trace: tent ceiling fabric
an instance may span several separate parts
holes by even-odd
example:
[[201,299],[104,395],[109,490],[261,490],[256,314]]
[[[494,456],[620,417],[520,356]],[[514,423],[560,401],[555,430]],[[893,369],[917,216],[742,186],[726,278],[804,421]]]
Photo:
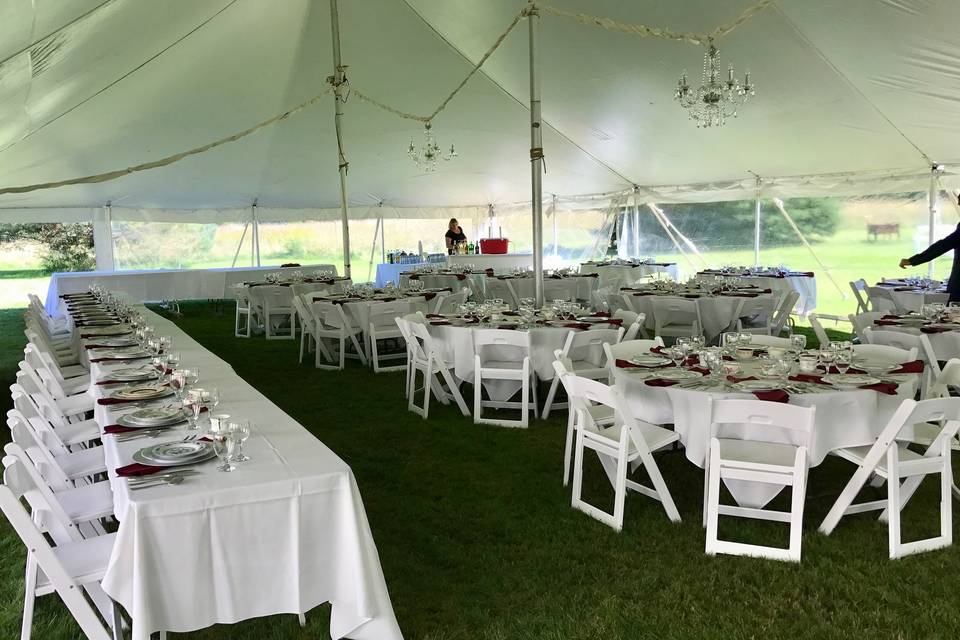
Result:
[[[671,97],[677,76],[685,67],[697,82],[704,49],[692,44],[620,34],[546,15],[541,20],[545,174],[544,193],[566,196],[622,191],[638,184],[649,198],[665,202],[750,197],[754,188],[751,171],[764,177],[771,196],[834,194],[925,188],[927,163],[960,161],[949,145],[960,126],[960,39],[950,29],[960,21],[960,3],[923,0],[781,0],[718,42],[723,61],[751,71],[759,92],[726,127],[699,131]],[[129,0],[0,0],[0,186],[15,186],[103,172],[167,156],[247,128],[324,90],[331,69],[329,9],[326,0],[199,0],[158,3]],[[529,201],[527,28],[523,22],[433,124],[441,146],[455,143],[461,156],[433,173],[421,173],[404,153],[409,140],[422,141],[422,126],[351,99],[344,108],[350,203],[360,209],[382,201],[395,208],[466,206]],[[107,182],[0,197],[2,209],[117,206],[137,210],[243,209],[255,200],[271,209],[336,210],[339,200],[332,102],[326,101],[252,136],[170,166]],[[524,5],[518,0],[366,0],[340,3],[343,57],[350,83],[370,96],[408,112],[429,113],[469,70]],[[558,8],[680,30],[708,30],[741,12],[752,0],[665,2],[661,0],[551,0]]]

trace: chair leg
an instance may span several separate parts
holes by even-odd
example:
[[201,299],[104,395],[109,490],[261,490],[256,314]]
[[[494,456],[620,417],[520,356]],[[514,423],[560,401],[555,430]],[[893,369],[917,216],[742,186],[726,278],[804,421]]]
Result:
[[710,450],[709,480],[707,498],[707,523],[705,553],[709,555],[715,555],[717,545],[719,509],[720,477],[720,467],[719,452],[715,450]]
[[530,407],[529,403],[530,387],[529,375],[523,381],[521,389],[521,427],[527,428],[529,424],[529,413]]
[[567,486],[569,481],[573,439],[574,433],[574,413],[572,409],[569,409],[565,440],[564,455],[563,486]]
[[571,506],[577,509],[581,501],[582,487],[583,441],[582,432],[578,429],[576,432],[576,440],[574,456],[573,481],[571,496]]
[[551,411],[553,401],[559,385],[559,379],[556,375],[552,380],[542,413],[543,419],[548,419]]
[[341,334],[339,342],[340,346],[340,350],[339,369],[344,371],[345,367],[346,352],[345,354],[346,346],[346,340],[345,335]]
[[478,366],[475,370],[474,383],[474,408],[473,415],[475,424],[479,424],[482,414],[482,377]]
[[33,554],[28,551],[26,565],[25,586],[21,636],[21,640],[30,640],[32,631],[32,622],[36,595],[35,591],[37,582],[37,564]]
[[626,452],[622,447],[617,458],[615,484],[615,496],[613,524],[616,531],[622,531],[626,493],[626,483],[627,467]]
[[423,416],[426,420],[428,416],[433,379],[434,377],[433,372],[432,361],[429,361],[425,370],[424,387],[424,409]]
[[788,553],[791,560],[797,562],[801,561],[802,526],[804,505],[806,492],[807,468],[805,459],[795,464],[794,475],[794,483],[791,489],[791,507],[790,536]]
[[123,640],[123,623],[120,605],[114,601],[112,601],[112,607],[111,624],[110,622],[113,640]]

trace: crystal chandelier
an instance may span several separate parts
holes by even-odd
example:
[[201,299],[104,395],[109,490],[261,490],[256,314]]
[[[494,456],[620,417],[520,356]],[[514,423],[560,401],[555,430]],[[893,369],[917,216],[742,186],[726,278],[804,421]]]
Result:
[[407,152],[409,157],[415,162],[422,171],[431,172],[436,170],[439,159],[442,157],[444,161],[449,161],[459,156],[452,143],[447,154],[442,154],[440,147],[432,131],[431,124],[427,123],[424,130],[424,142],[422,147],[418,149],[411,138]]
[[745,75],[743,84],[734,78],[734,69],[732,63],[728,68],[726,81],[721,79],[719,51],[710,39],[704,56],[701,86],[694,90],[688,83],[686,71],[681,74],[675,94],[675,98],[689,113],[690,118],[694,120],[699,128],[724,125],[728,117],[736,117],[738,107],[746,102],[751,96],[755,95],[755,86],[751,83],[749,70]]

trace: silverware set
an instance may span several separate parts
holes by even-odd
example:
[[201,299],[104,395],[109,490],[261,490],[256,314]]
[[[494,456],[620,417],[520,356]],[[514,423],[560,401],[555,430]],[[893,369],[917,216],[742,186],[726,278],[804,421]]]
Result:
[[[117,442],[123,442],[145,438],[154,438],[170,434],[172,431],[170,427],[153,429],[143,429],[133,432],[115,435]],[[199,434],[185,436],[182,442],[191,442],[201,438]]]
[[139,477],[133,477],[128,479],[128,486],[133,491],[141,489],[167,485],[177,485],[181,484],[190,477],[201,474],[198,471],[190,469],[181,469],[175,471],[165,472]]

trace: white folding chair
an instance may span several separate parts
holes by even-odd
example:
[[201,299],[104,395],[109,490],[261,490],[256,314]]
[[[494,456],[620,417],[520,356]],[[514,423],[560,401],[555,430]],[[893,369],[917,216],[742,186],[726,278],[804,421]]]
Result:
[[464,288],[459,291],[448,295],[438,294],[438,298],[435,306],[433,310],[433,314],[449,314],[456,313],[461,305],[465,303],[471,294],[470,288]]
[[749,342],[753,345],[786,349],[790,349],[792,345],[790,338],[785,338],[771,335],[761,334],[752,334]]
[[853,346],[854,356],[870,361],[880,362],[894,364],[902,364],[907,362],[911,362],[917,359],[918,351],[916,348],[906,349],[884,345],[871,344],[858,344]]
[[854,315],[869,312],[868,301],[866,298],[866,291],[867,285],[865,279],[857,279],[859,280],[849,282],[850,287],[857,303],[857,309]]
[[249,338],[251,335],[254,315],[253,306],[250,297],[250,288],[246,285],[238,284],[231,287],[236,302],[235,309],[235,337],[244,337]]
[[[331,302],[313,302],[308,308],[314,321],[314,332],[318,345],[315,361],[315,368],[334,369],[345,369],[345,361],[346,357],[357,358],[366,366],[367,361],[357,336],[362,334],[361,328],[354,326],[341,306]],[[339,366],[321,364],[321,356],[333,358],[329,351],[324,347],[320,346],[325,338],[335,341],[339,346]],[[347,349],[347,339],[355,349],[355,353],[349,353]]]
[[[297,323],[295,310],[293,306],[293,292],[291,287],[276,285],[261,285],[249,289],[251,298],[262,320],[266,339],[271,340],[290,340],[295,339]],[[281,331],[286,323],[290,327],[288,332]]]
[[867,286],[866,293],[872,311],[879,311],[889,313],[900,313],[903,311],[897,303],[890,288],[878,286]]
[[[711,431],[710,444],[705,472],[704,521],[706,528],[705,552],[710,555],[721,554],[743,555],[798,562],[801,558],[802,521],[808,468],[807,461],[815,414],[815,408],[755,400],[727,399],[716,400],[709,398]],[[790,524],[789,547],[781,548],[720,540],[718,536],[718,523],[720,515],[784,522]],[[771,509],[720,505],[720,482],[725,479],[792,487],[790,511],[776,511]],[[752,434],[769,429],[780,435],[785,430],[791,433],[791,445],[777,440],[767,440],[756,435],[748,439],[730,431],[731,426],[741,429],[747,424]]]
[[[567,371],[581,377],[597,380],[602,379],[612,384],[603,346],[607,344],[619,344],[624,334],[624,328],[614,329],[593,329],[579,332],[571,330],[567,336],[563,348],[554,352],[555,358],[563,363]],[[542,413],[544,420],[549,417],[560,382],[559,378],[554,375]],[[567,403],[557,403],[557,407],[565,407]]]
[[[474,351],[474,407],[473,416],[475,424],[489,424],[499,426],[519,427],[526,428],[529,422],[528,415],[531,410],[537,417],[536,383],[530,365],[530,332],[523,331],[490,329],[478,329],[473,331]],[[509,400],[483,400],[484,381],[519,381],[521,398],[520,402]],[[483,418],[483,407],[502,409],[519,409],[521,413],[521,420],[496,419]],[[531,390],[533,398],[531,403]]]
[[519,305],[518,298],[512,285],[509,279],[501,279],[497,277],[487,277],[485,284],[485,296],[487,300],[497,299],[501,299],[513,309],[517,309]]
[[861,343],[865,342],[863,335],[863,331],[873,325],[875,321],[881,319],[885,312],[876,312],[872,311],[859,314],[851,314],[847,316],[851,323],[855,336]]
[[661,337],[658,336],[652,339],[636,339],[628,341],[624,340],[615,345],[605,345],[604,349],[606,356],[607,365],[609,369],[609,378],[611,381],[615,380],[614,373],[616,366],[616,359],[627,360],[638,355],[644,354],[649,355],[652,348],[657,347],[664,348],[664,343]]
[[643,329],[641,334],[643,338],[650,337],[647,335],[655,330],[655,325],[653,313],[652,296],[639,295],[629,292],[624,292],[623,296],[627,309],[644,317],[645,319],[642,325]]
[[[82,592],[88,587],[99,589],[111,556],[116,534],[109,534],[88,539],[64,540],[52,546],[19,499],[30,490],[30,485],[10,476],[0,488],[0,508],[28,550],[27,577],[21,640],[31,639],[34,598],[38,596],[55,592],[59,595],[88,640],[116,640],[122,637],[122,622],[118,607],[114,606],[112,618],[113,634],[103,624]],[[88,591],[93,598],[93,588]]]
[[864,332],[865,341],[872,345],[883,345],[895,347],[908,351],[915,350],[920,360],[924,361],[924,371],[921,378],[921,397],[927,397],[929,388],[933,380],[940,377],[941,371],[937,358],[933,351],[929,338],[917,329],[907,329],[895,331],[871,328],[867,328]]
[[[456,379],[442,351],[429,333],[426,323],[421,321],[414,321],[398,318],[398,321],[405,322],[410,338],[408,345],[410,349],[411,369],[408,381],[408,409],[420,415],[425,419],[428,417],[431,393],[443,404],[449,404],[449,398],[453,398],[464,417],[471,414],[459,388],[460,382]],[[416,376],[418,372],[422,375],[424,400],[422,406],[416,405]]]
[[[636,419],[617,388],[567,373],[563,378],[571,403],[576,410],[575,428],[576,434],[574,470],[571,506],[618,530],[622,530],[626,491],[631,490],[660,501],[669,519],[674,522],[680,522],[681,518],[651,452],[670,445],[680,438],[677,433]],[[606,512],[582,499],[582,488],[584,453],[587,449],[595,451],[615,492],[613,513]],[[589,404],[603,405],[614,412],[613,424],[605,427],[596,424],[587,408]],[[640,461],[650,477],[653,489],[628,479],[628,468],[633,461]]]
[[308,353],[312,350],[311,347],[317,350],[317,357],[321,355],[329,361],[333,359],[326,347],[317,335],[317,323],[309,307],[311,303],[308,296],[301,296],[295,295],[292,302],[300,321],[301,332],[299,350],[299,362],[303,362],[305,348]]
[[86,389],[90,381],[89,371],[81,365],[61,366],[48,354],[32,343],[28,343],[24,348],[25,360],[31,364],[38,371],[42,370],[57,380],[58,384],[63,388],[66,394],[71,395]]
[[406,346],[403,352],[381,353],[381,341],[390,340],[394,341],[403,340],[403,335],[394,320],[410,312],[411,306],[408,301],[400,300],[373,304],[369,308],[369,320],[366,337],[369,348],[367,354],[375,373],[382,371],[397,371],[406,369],[405,364],[383,366],[382,360],[391,360],[406,359]]
[[737,331],[755,334],[771,335],[771,328],[778,300],[771,296],[760,296],[741,300],[734,315]]
[[820,349],[825,349],[829,347],[830,339],[821,323],[816,313],[810,313],[807,317],[814,332],[818,340]]
[[94,447],[75,452],[61,453],[53,453],[44,445],[40,436],[34,431],[30,422],[18,410],[10,410],[7,414],[7,423],[10,428],[13,441],[25,451],[48,485],[55,490],[63,490],[91,483],[94,477],[107,471],[102,447]]
[[636,339],[638,335],[644,338],[648,337],[643,325],[646,319],[643,313],[638,314],[624,308],[613,312],[612,318],[622,320],[622,326],[626,327],[626,331],[623,337],[624,341]]
[[570,283],[572,281],[565,281],[561,279],[555,279],[545,278],[543,284],[544,299],[548,301],[559,300],[570,302],[576,300],[575,289]]
[[799,292],[792,290],[785,293],[780,299],[772,320],[770,330],[770,334],[774,336],[780,336],[785,327],[792,330],[793,322],[791,316],[792,312],[800,297]]
[[[565,439],[563,469],[564,467],[563,485],[567,486],[570,476],[577,409],[568,402],[568,416]],[[614,422],[614,410],[604,405],[587,402],[581,408],[588,412],[594,423],[600,426],[608,426]],[[569,395],[566,383],[568,371],[561,360],[557,359],[553,363],[556,377]]]
[[80,422],[69,422],[41,395],[30,395],[18,383],[10,386],[14,409],[18,411],[27,419],[46,447],[54,453],[67,453],[81,449],[100,437],[99,425],[93,419]]
[[653,311],[656,335],[662,337],[690,337],[701,333],[702,323],[699,306],[696,300],[657,296],[651,302]]
[[94,409],[94,400],[86,393],[79,393],[68,396],[62,395],[62,389],[58,389],[54,386],[45,384],[36,371],[25,361],[21,361],[19,365],[18,380],[21,376],[29,380],[30,386],[27,391],[44,395],[52,403],[71,421],[85,420],[87,413]]
[[[951,501],[952,479],[951,456],[952,444],[960,427],[960,398],[938,398],[919,401],[904,400],[873,445],[840,449],[833,453],[856,464],[857,469],[826,516],[820,527],[822,533],[829,535],[845,515],[877,510],[883,510],[879,519],[887,521],[889,554],[890,558],[898,558],[911,554],[945,547],[952,545],[952,505]],[[901,512],[926,475],[940,474],[940,536],[903,543],[901,532]],[[907,447],[910,438],[902,432],[916,424],[939,423],[939,432],[923,454]],[[854,504],[854,499],[873,474],[887,480],[887,495],[885,499]]]

